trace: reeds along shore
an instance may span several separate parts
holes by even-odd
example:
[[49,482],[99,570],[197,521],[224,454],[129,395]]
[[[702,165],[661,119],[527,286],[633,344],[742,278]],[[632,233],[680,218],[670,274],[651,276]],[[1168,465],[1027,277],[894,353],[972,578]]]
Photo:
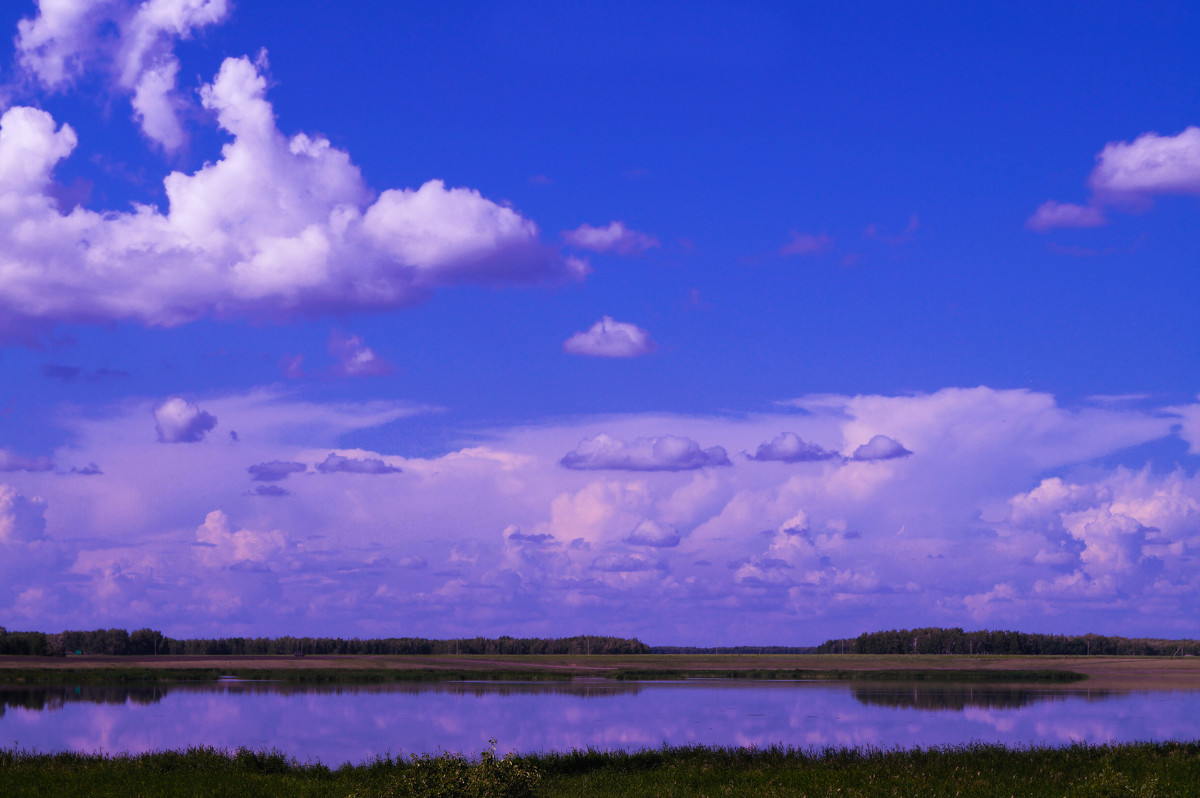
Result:
[[46,754],[0,749],[0,795],[140,795],[307,796],[451,796],[501,798],[580,796],[767,796],[1023,796],[1027,797],[1194,796],[1200,783],[1200,742],[1014,749],[984,744],[913,750],[679,747],[629,752],[584,751],[498,756],[493,745],[476,758],[455,754],[384,758],[358,765],[299,763],[278,752],[224,751],[208,748],[113,757],[74,753]]

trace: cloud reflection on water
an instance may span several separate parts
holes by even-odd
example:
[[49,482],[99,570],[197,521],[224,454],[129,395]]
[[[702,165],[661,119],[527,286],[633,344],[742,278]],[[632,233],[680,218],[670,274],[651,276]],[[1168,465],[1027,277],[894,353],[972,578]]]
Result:
[[7,688],[0,690],[0,739],[27,749],[133,752],[198,746],[276,748],[303,760],[318,759],[329,764],[435,750],[478,752],[495,736],[502,751],[568,750],[573,748],[630,749],[685,744],[764,746],[780,744],[804,747],[949,745],[978,740],[1015,745],[1200,738],[1200,691],[1127,692],[1013,686],[730,682],[723,680],[678,682],[460,683],[306,686],[259,682],[233,682],[180,686],[98,686]]

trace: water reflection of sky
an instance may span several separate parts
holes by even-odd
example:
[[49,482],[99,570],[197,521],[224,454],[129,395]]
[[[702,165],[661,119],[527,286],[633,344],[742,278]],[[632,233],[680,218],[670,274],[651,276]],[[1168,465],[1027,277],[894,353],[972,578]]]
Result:
[[301,687],[263,683],[227,683],[181,687],[0,688],[0,745],[40,750],[139,752],[201,745],[279,749],[302,760],[318,759],[329,764],[366,760],[382,755],[444,750],[477,753],[495,736],[501,750],[631,749],[695,743],[762,747],[777,744],[805,747],[946,745],[978,740],[1014,745],[1200,738],[1200,691],[1113,693],[1075,689],[921,685],[733,682],[724,680],[655,683],[473,684]]

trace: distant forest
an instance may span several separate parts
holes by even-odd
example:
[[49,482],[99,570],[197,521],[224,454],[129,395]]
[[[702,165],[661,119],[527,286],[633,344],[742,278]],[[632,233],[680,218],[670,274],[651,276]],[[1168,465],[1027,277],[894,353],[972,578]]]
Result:
[[212,656],[322,654],[429,655],[560,655],[701,654],[840,654],[1089,655],[1148,656],[1200,655],[1200,641],[1115,637],[1090,634],[1074,636],[984,630],[967,632],[960,628],[920,628],[865,633],[855,638],[831,639],[818,646],[733,646],[723,647],[649,646],[636,639],[589,635],[560,638],[473,638],[438,640],[419,638],[358,639],[301,637],[255,638],[175,639],[149,628],[128,632],[122,628],[50,633],[9,631],[0,626],[0,655],[63,656],[78,654],[124,656],[147,655],[207,655]]
[[814,650],[819,653],[875,654],[1056,655],[1172,656],[1179,655],[1200,655],[1200,641],[1115,637],[1090,634],[1074,636],[1021,633],[1012,631],[978,631],[966,632],[960,628],[922,628],[865,633],[854,638],[828,640]]
[[650,648],[638,640],[604,636],[579,636],[564,638],[476,638],[441,640],[414,638],[357,639],[300,637],[257,638],[175,639],[151,629],[140,629],[130,633],[123,629],[100,629],[88,631],[66,631],[56,634],[37,632],[11,632],[0,626],[0,655],[63,656],[78,654],[125,656],[148,655],[208,655],[212,656],[322,654],[433,655],[557,655],[602,654],[646,654]]

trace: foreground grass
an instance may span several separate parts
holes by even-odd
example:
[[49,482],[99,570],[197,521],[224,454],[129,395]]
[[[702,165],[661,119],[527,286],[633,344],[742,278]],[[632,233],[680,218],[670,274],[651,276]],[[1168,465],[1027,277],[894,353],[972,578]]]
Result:
[[812,751],[779,747],[764,749],[687,747],[620,753],[590,751],[499,757],[491,749],[472,762],[459,755],[427,756],[329,768],[319,764],[301,764],[277,752],[226,752],[208,748],[117,757],[75,754],[40,754],[10,750],[0,751],[0,795],[23,796],[397,796],[486,796],[498,798],[577,796],[1020,796],[1031,797],[1194,796],[1200,793],[1200,742],[1016,749],[980,744],[944,748],[884,751],[851,749]]

